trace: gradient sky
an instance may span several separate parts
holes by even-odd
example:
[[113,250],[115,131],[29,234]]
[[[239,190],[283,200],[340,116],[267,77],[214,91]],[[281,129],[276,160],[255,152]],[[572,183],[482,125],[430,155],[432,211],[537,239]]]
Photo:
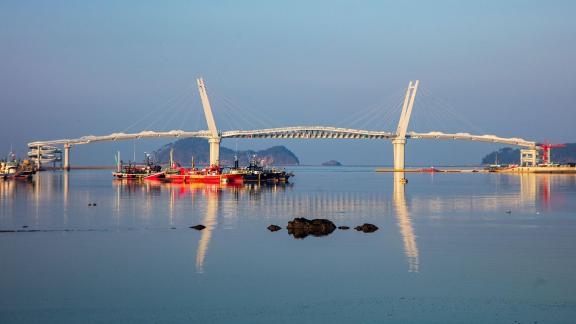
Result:
[[[226,130],[237,124],[243,128],[314,125],[375,128],[386,114],[377,111],[368,122],[351,121],[372,107],[390,105],[410,80],[420,79],[424,96],[416,102],[413,130],[463,131],[518,137],[537,141],[576,142],[576,82],[576,1],[284,1],[12,1],[0,0],[0,150],[4,156],[12,144],[23,155],[27,141],[106,134],[124,130],[147,113],[158,110],[156,128],[206,129],[194,83],[197,76],[204,75],[219,125]],[[392,162],[392,145],[385,141],[324,140],[224,140],[223,146],[258,149],[281,143],[294,151],[304,163],[319,163],[333,158],[348,164],[386,164]],[[465,142],[411,141],[407,148],[408,164],[476,163],[499,145]],[[112,164],[114,152],[119,148],[126,155],[156,148],[168,141],[158,140],[74,146],[72,163]],[[131,131],[140,131],[152,122],[145,120]],[[392,123],[382,120],[382,129],[392,131]],[[243,122],[233,116],[239,112],[247,119]],[[191,98],[181,99],[189,90]]]

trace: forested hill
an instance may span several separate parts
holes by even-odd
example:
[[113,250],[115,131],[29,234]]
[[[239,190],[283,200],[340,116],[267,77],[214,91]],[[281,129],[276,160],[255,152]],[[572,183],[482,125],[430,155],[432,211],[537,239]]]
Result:
[[[495,151],[485,156],[482,160],[482,164],[495,164],[497,159],[499,164],[519,164],[520,160],[520,148],[515,148],[506,147],[496,151]],[[562,148],[555,148],[551,149],[551,158],[552,162],[564,164],[565,163],[576,163],[576,143],[566,143],[566,147]]]
[[[237,152],[231,149],[221,146],[220,149],[220,163],[223,165],[233,165],[234,156],[237,155],[241,165],[246,165],[254,154],[260,162],[263,160],[265,165],[295,165],[299,164],[299,160],[296,155],[284,146],[274,146],[264,150],[257,151],[251,150],[239,151]],[[163,146],[154,152],[155,157],[159,162],[164,163],[169,161],[169,153],[171,148],[174,148],[174,160],[184,164],[189,164],[193,156],[197,164],[207,164],[209,161],[209,145],[207,139],[195,138],[181,139]]]

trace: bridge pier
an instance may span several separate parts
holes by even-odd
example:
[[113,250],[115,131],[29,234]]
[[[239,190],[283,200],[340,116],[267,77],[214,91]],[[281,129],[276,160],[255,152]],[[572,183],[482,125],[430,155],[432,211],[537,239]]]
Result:
[[65,143],[64,146],[64,157],[63,166],[63,170],[68,171],[70,170],[70,163],[69,159],[70,153],[70,149],[71,145],[69,143]]
[[392,140],[394,156],[394,170],[397,171],[403,171],[405,168],[405,149],[406,139],[395,139],[393,140]]
[[209,138],[210,152],[210,166],[215,165],[219,165],[219,153],[221,138],[217,137],[213,138]]

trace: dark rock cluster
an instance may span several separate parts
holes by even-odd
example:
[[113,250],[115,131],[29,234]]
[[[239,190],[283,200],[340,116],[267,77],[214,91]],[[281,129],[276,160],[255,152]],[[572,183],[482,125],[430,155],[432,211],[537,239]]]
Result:
[[[347,230],[351,228],[348,226],[336,226],[332,221],[325,219],[314,219],[310,220],[305,218],[295,218],[291,221],[289,221],[287,226],[288,234],[298,239],[302,239],[310,235],[318,237],[321,236],[325,236],[330,234],[337,228],[341,230]],[[371,233],[376,231],[379,229],[376,225],[365,223],[365,224],[355,227],[356,230],[366,233]],[[282,229],[279,225],[270,225],[266,228],[273,233]]]
[[304,238],[309,235],[316,236],[323,236],[331,234],[336,228],[335,224],[329,220],[325,219],[317,219],[309,220],[305,218],[294,218],[293,220],[288,222],[287,229],[289,234],[294,236],[294,238]]
[[355,227],[355,230],[364,232],[365,233],[370,233],[374,232],[378,230],[378,227],[372,224],[365,223],[365,224]]
[[271,225],[267,227],[268,230],[272,232],[274,232],[278,231],[282,229],[280,226],[275,225]]

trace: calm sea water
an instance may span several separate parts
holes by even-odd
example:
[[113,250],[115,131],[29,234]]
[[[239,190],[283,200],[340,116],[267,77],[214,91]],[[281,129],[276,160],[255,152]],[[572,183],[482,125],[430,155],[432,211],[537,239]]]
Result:
[[[197,185],[177,185],[113,181],[108,171],[43,172],[32,183],[8,181],[0,182],[0,231],[0,258],[0,323],[256,323],[328,322],[545,323],[574,323],[576,318],[576,176],[481,174],[407,174],[409,184],[395,186],[391,173],[374,173],[371,168],[300,168],[294,168],[296,176],[290,185],[233,187]],[[327,218],[339,225],[355,226],[368,222],[381,228],[374,234],[337,230],[329,236],[295,239],[285,231],[286,223],[294,217]],[[272,223],[284,228],[274,234],[265,228]],[[206,230],[196,231],[188,226],[206,224]]]

